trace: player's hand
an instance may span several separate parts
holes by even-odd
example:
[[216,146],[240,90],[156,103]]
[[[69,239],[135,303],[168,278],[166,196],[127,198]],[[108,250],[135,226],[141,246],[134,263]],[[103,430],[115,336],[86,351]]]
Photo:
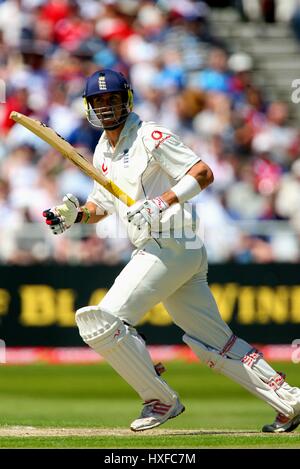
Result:
[[46,219],[46,223],[55,235],[63,233],[65,231],[73,225],[76,219],[78,213],[79,203],[78,199],[72,194],[67,194],[63,199],[63,204],[44,211],[43,215]]
[[128,221],[134,225],[139,229],[143,229],[146,223],[150,226],[150,231],[159,231],[159,223],[162,213],[170,206],[160,197],[153,198],[155,199],[136,202],[130,209],[127,213],[127,217]]

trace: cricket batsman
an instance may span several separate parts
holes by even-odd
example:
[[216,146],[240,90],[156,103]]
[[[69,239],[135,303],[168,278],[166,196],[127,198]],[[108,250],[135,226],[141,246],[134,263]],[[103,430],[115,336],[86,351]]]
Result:
[[213,182],[213,173],[206,163],[168,129],[153,122],[144,122],[133,111],[133,90],[123,74],[107,69],[96,72],[87,79],[84,94],[87,118],[91,125],[104,129],[94,153],[93,165],[137,202],[130,207],[112,195],[96,182],[85,204],[80,207],[77,198],[70,193],[65,196],[61,204],[42,213],[53,234],[61,234],[75,223],[96,223],[116,211],[127,227],[129,237],[136,248],[131,259],[119,275],[105,297],[98,305],[82,307],[76,313],[76,320],[82,340],[103,357],[138,394],[144,403],[140,416],[131,423],[132,431],[142,431],[158,426],[182,413],[185,409],[177,394],[155,369],[143,339],[136,331],[135,326],[146,312],[162,301],[174,321],[184,332],[183,340],[205,364],[227,376],[273,407],[277,413],[274,423],[263,426],[262,432],[290,432],[300,424],[300,388],[289,386],[283,374],[275,371],[264,359],[261,353],[235,334],[222,319],[207,282],[207,259],[205,247],[198,236],[195,221],[187,202],[202,191]]

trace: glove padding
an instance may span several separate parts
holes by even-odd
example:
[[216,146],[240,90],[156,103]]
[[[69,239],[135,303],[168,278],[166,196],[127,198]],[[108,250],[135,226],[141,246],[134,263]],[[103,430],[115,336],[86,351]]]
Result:
[[146,224],[150,225],[149,226],[149,232],[159,232],[159,224],[162,212],[164,212],[170,206],[161,197],[157,197],[150,200],[140,201],[136,202],[130,209],[127,213],[128,222],[133,224],[140,230],[144,229]]
[[43,215],[46,219],[46,223],[51,230],[54,235],[61,234],[73,225],[77,217],[79,205],[79,201],[75,196],[71,194],[67,194],[63,199],[64,204],[55,207],[44,211]]

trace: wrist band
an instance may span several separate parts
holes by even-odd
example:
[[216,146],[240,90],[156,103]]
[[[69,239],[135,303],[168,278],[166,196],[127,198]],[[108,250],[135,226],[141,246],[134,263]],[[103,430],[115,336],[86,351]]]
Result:
[[88,208],[86,207],[82,207],[82,211],[84,212],[86,216],[86,220],[84,220],[84,222],[86,225],[91,217],[91,214]]
[[86,216],[86,220],[82,222],[85,222],[83,223],[87,224],[91,216],[90,210],[85,207],[81,207],[80,211],[78,211],[78,213],[74,223],[81,223],[84,213]]
[[159,196],[152,199],[152,200],[159,209],[161,213],[162,212],[168,208],[169,208],[169,204],[160,197]]
[[179,203],[183,203],[189,200],[194,197],[199,193],[201,192],[201,188],[197,180],[192,176],[188,174],[187,174],[173,187],[171,189],[176,195],[179,202]]

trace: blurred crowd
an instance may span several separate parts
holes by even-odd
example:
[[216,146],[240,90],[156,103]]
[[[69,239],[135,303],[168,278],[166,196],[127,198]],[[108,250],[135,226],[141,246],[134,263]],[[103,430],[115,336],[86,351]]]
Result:
[[215,177],[215,183],[193,200],[203,223],[205,241],[211,262],[259,262],[282,261],[295,262],[300,260],[300,129],[290,125],[287,104],[282,102],[267,102],[263,90],[253,84],[253,59],[242,51],[231,55],[230,46],[211,33],[210,22],[211,2],[184,0],[101,0],[0,0],[0,88],[0,182],[0,263],[27,264],[34,262],[115,263],[128,260],[132,249],[124,233],[116,234],[116,220],[111,217],[94,228],[78,226],[61,236],[55,237],[48,233],[41,216],[43,210],[58,204],[65,193],[72,192],[83,203],[91,190],[92,182],[34,135],[9,119],[10,111],[15,110],[43,121],[53,128],[90,160],[100,135],[99,130],[92,129],[85,119],[82,95],[86,77],[99,68],[111,68],[123,72],[131,81],[134,91],[135,111],[145,120],[154,120],[171,129],[212,167]]

